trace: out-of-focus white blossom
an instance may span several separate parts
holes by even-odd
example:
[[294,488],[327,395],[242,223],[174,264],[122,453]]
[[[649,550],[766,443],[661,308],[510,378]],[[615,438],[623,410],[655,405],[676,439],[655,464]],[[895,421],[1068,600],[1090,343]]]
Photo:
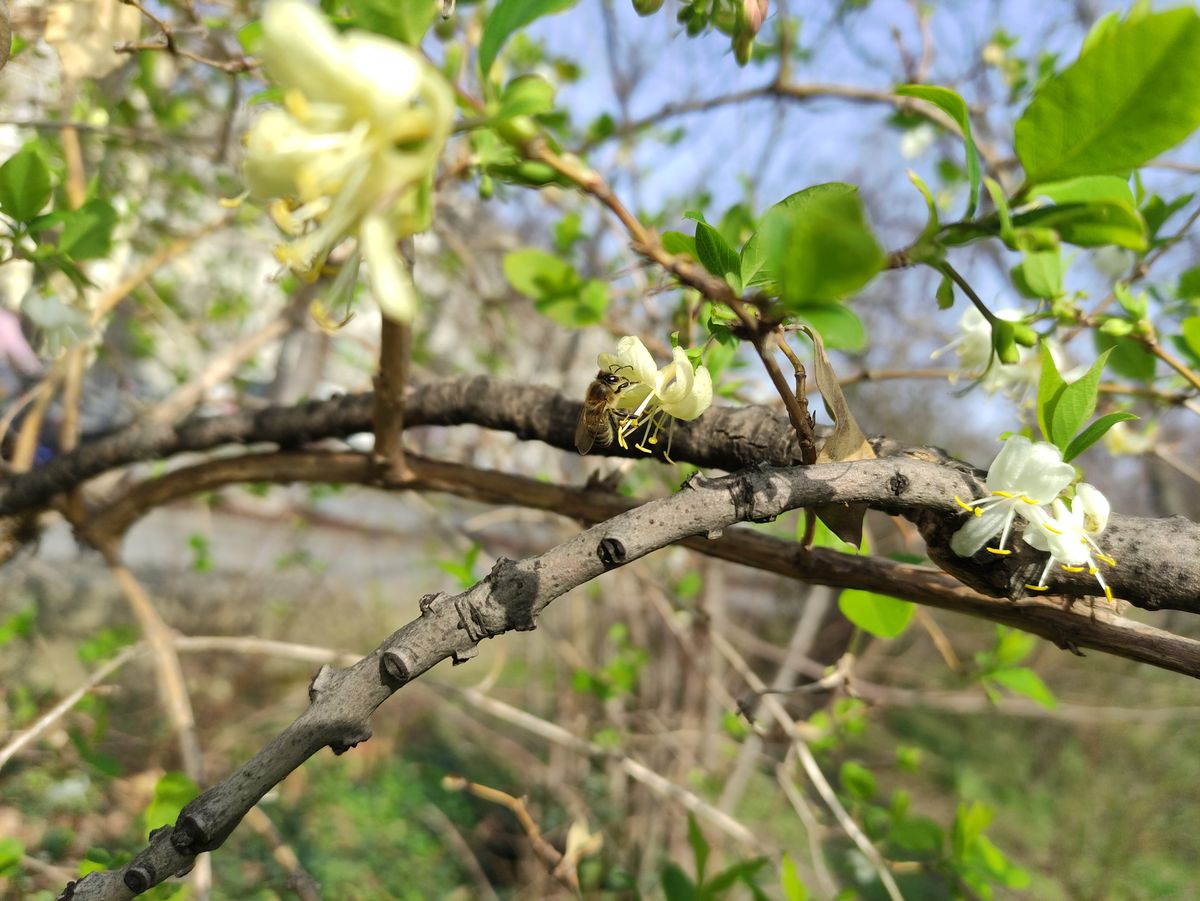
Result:
[[1091,484],[1083,483],[1077,486],[1075,496],[1069,505],[1061,499],[1054,499],[1051,514],[1030,525],[1023,534],[1024,541],[1039,550],[1048,551],[1050,556],[1037,584],[1026,586],[1033,590],[1048,590],[1046,579],[1054,564],[1069,572],[1087,572],[1095,577],[1109,602],[1113,600],[1112,593],[1097,565],[1096,559],[1115,567],[1115,560],[1101,551],[1095,539],[1106,529],[1110,512],[1110,504],[1103,494]]
[[1158,423],[1152,423],[1139,433],[1127,422],[1117,422],[1105,433],[1103,440],[1108,451],[1115,455],[1141,455],[1151,452],[1154,448],[1158,438]]
[[933,126],[927,122],[906,130],[899,141],[899,149],[902,156],[907,159],[913,159],[922,155],[933,143],[936,139],[937,133]]
[[332,249],[346,237],[355,237],[367,265],[371,288],[384,314],[395,320],[410,321],[415,313],[415,290],[397,244],[400,239],[429,227],[431,175],[450,131],[453,115],[453,96],[443,77],[411,48],[376,35],[360,33],[338,34],[320,13],[299,0],[270,0],[264,11],[262,43],[259,52],[267,75],[284,90],[284,107],[260,113],[247,134],[244,173],[250,194],[260,200],[276,199],[269,209],[276,223],[292,240],[275,249],[278,259],[302,277],[316,279]]

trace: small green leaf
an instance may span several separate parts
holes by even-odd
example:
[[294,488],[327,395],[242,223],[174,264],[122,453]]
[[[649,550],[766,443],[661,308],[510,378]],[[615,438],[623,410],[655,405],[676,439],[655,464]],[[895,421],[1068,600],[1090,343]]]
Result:
[[765,258],[764,270],[775,275],[784,306],[793,309],[809,304],[837,300],[862,288],[881,270],[885,257],[866,222],[862,206],[856,193],[837,190],[818,194],[802,205],[778,207],[769,212],[760,231]]
[[558,257],[536,248],[526,248],[508,253],[503,260],[503,270],[507,279],[515,290],[532,298],[577,290],[580,279],[573,266]]
[[1123,204],[1131,208],[1136,208],[1135,198],[1127,180],[1117,176],[1095,175],[1080,177],[1038,185],[1034,190],[1034,194],[1048,198],[1058,204],[1086,203],[1094,201],[1110,201]]
[[725,278],[737,293],[741,292],[740,261],[738,255],[717,229],[702,221],[696,223],[695,248],[701,263],[710,273]]
[[739,882],[751,885],[754,876],[768,861],[766,857],[760,857],[737,862],[715,875],[707,884],[702,886],[701,891],[697,894],[707,900],[720,897],[722,893],[726,892]]
[[1013,268],[1012,275],[1014,283],[1020,292],[1026,296],[1037,299],[1052,299],[1063,293],[1064,264],[1060,252],[1057,250],[1026,252],[1023,261]]
[[768,217],[781,210],[801,211],[811,205],[831,196],[853,196],[858,190],[852,185],[838,181],[811,186],[794,193],[772,206],[764,217],[759,230],[748,239],[740,253],[742,283],[745,288],[762,287],[767,293],[778,294],[778,275],[768,262],[768,251],[761,236],[762,226]]
[[843,788],[854,798],[861,801],[869,801],[875,796],[877,788],[874,775],[860,763],[852,760],[847,760],[841,766],[839,773],[839,781]]
[[541,17],[561,12],[574,5],[575,0],[500,0],[487,18],[480,41],[478,54],[481,73],[486,79],[500,50],[511,35]]
[[785,901],[808,901],[808,890],[800,879],[794,861],[786,852],[782,855],[780,867],[780,882]]
[[969,806],[963,803],[959,804],[953,828],[952,841],[955,860],[963,861],[992,820],[993,812],[991,808],[979,801],[974,801]]
[[671,862],[664,867],[661,877],[663,891],[666,901],[693,901],[696,895],[696,885],[683,871],[677,864]]
[[1111,200],[1096,200],[1084,203],[1075,203],[1039,208],[1020,213],[1014,217],[1014,225],[1020,230],[1029,231],[1035,227],[1044,230],[1053,230],[1062,241],[1084,247],[1115,245],[1139,252],[1145,251],[1150,245],[1146,222],[1134,206]]
[[1093,38],[1078,59],[1062,72],[1043,83],[1015,127],[1015,148],[1031,185],[1085,175],[1122,173],[1141,165],[1183,140],[1200,124],[1200,69],[1193,64],[1200,56],[1200,18],[1193,9],[1176,9],[1124,22]]
[[694,813],[689,813],[688,820],[688,838],[694,855],[696,878],[697,882],[703,884],[705,870],[710,851],[710,846],[699,826]]
[[944,831],[937,823],[926,817],[915,816],[902,818],[892,824],[886,837],[888,841],[903,849],[906,853],[899,855],[900,859],[935,859],[941,855],[945,839]]
[[856,626],[877,637],[887,639],[895,638],[904,632],[915,613],[915,607],[913,603],[887,596],[856,589],[846,589],[841,592],[839,599],[839,608],[844,616]]
[[58,242],[59,250],[76,260],[94,259],[105,256],[110,252],[112,244],[112,234],[117,222],[117,212],[111,204],[101,199],[92,199],[78,209],[64,214],[64,227]]
[[1193,355],[1200,359],[1200,316],[1194,316],[1184,319],[1181,323],[1181,334],[1184,342]]
[[510,81],[505,87],[501,98],[499,110],[495,116],[499,119],[506,119],[523,115],[534,116],[553,112],[556,89],[550,82],[538,75],[524,75]]
[[174,824],[182,808],[199,794],[199,788],[188,776],[180,772],[167,772],[161,776],[155,786],[154,796],[143,816],[143,831],[149,831],[163,825]]
[[50,198],[52,189],[50,171],[36,145],[31,143],[26,145],[0,166],[0,210],[17,221],[27,222],[39,214]]
[[17,872],[24,853],[24,845],[15,838],[6,837],[0,839],[0,877],[11,876]]
[[37,606],[31,601],[22,609],[11,615],[0,623],[0,646],[7,644],[17,638],[26,638],[33,634],[37,613]]
[[1176,291],[1179,298],[1188,300],[1200,298],[1200,265],[1189,269],[1180,275]]
[[1042,359],[1042,371],[1038,395],[1038,413],[1039,425],[1047,441],[1064,450],[1080,428],[1091,416],[1095,407],[1101,373],[1109,356],[1109,352],[1102,353],[1086,374],[1073,383],[1067,384],[1061,377],[1047,347],[1043,344],[1041,349]]
[[1110,353],[1110,366],[1114,372],[1126,378],[1148,383],[1154,379],[1156,370],[1156,358],[1150,353],[1136,340],[1130,337],[1113,336],[1097,330],[1094,334],[1094,344],[1098,351]]
[[350,0],[349,5],[354,14],[354,23],[357,27],[391,38],[414,47],[419,44],[432,23],[437,13],[437,4],[428,0]]
[[939,228],[939,219],[936,202],[931,192],[923,180],[914,171],[909,170],[907,174],[910,181],[922,195],[927,207],[927,221],[918,240],[927,240],[935,236]]
[[698,260],[698,253],[694,237],[677,231],[667,231],[662,234],[661,238],[664,248],[673,255],[687,255]]
[[936,294],[937,303],[939,309],[948,309],[952,307],[954,302],[954,287],[953,280],[948,276],[944,275],[939,283]]
[[1014,693],[1027,697],[1042,706],[1051,709],[1057,707],[1057,701],[1053,694],[1034,670],[1027,667],[1015,667],[995,671],[987,677]]
[[919,98],[936,106],[949,115],[960,128],[966,149],[966,164],[969,187],[968,205],[963,218],[970,219],[975,213],[980,195],[981,169],[978,151],[972,137],[968,109],[964,99],[954,91],[944,87],[914,84],[900,86],[894,90],[897,95]]
[[1069,462],[1099,440],[1118,422],[1137,420],[1138,416],[1127,411],[1119,411],[1103,415],[1089,425],[1070,442],[1063,455],[1064,462]]
[[793,311],[797,317],[811,325],[822,337],[827,347],[852,352],[864,350],[867,345],[867,334],[861,319],[845,305],[840,303],[828,303],[826,304],[809,304],[798,307]]

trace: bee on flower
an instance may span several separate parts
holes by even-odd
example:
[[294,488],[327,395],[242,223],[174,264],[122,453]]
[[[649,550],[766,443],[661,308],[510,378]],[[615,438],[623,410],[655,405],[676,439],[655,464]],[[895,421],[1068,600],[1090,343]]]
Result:
[[[587,423],[597,423],[596,427],[587,426],[585,438],[612,439],[613,434],[622,448],[632,447],[651,454],[653,446],[659,444],[661,430],[668,429],[667,447],[664,456],[670,462],[670,436],[674,420],[690,421],[697,418],[711,406],[713,392],[711,375],[704,365],[695,366],[681,347],[673,348],[672,361],[659,369],[650,353],[637,336],[626,336],[618,342],[616,353],[602,353],[598,356],[599,378],[612,375],[614,390],[596,393],[602,396],[605,410],[603,419],[586,405],[580,421],[581,431]],[[615,428],[604,429],[610,415],[617,420]]]
[[415,289],[397,246],[399,239],[427,229],[431,215],[431,175],[451,129],[454,107],[452,92],[443,77],[413,49],[377,35],[351,32],[340,36],[320,13],[299,0],[270,0],[263,13],[263,34],[259,54],[266,74],[283,90],[283,108],[269,109],[256,118],[245,138],[244,174],[250,196],[270,203],[272,218],[290,240],[275,249],[279,261],[302,277],[316,279],[333,248],[349,236],[358,241],[350,266],[356,267],[360,257],[366,262],[371,290],[385,315],[397,321],[411,321],[415,312]]

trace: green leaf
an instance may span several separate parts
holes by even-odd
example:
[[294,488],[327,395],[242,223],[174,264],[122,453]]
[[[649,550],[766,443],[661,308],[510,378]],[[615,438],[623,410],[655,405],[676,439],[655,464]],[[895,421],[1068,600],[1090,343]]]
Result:
[[760,287],[768,293],[778,294],[778,275],[768,262],[768,249],[761,238],[762,226],[768,217],[782,210],[798,212],[823,199],[834,196],[854,196],[858,189],[848,183],[832,182],[811,186],[788,196],[771,207],[764,217],[759,230],[748,239],[740,253],[742,282],[745,288]]
[[199,794],[199,788],[188,776],[180,772],[167,772],[161,776],[155,786],[153,799],[143,815],[142,821],[143,831],[150,831],[161,826],[175,823],[182,808]]
[[1181,323],[1181,334],[1184,342],[1193,355],[1200,359],[1200,316],[1194,316],[1184,319]]
[[793,311],[797,317],[811,325],[821,336],[827,347],[854,352],[864,350],[867,345],[867,337],[865,327],[859,317],[844,304],[835,303],[805,305],[797,308]]
[[512,80],[505,86],[496,116],[500,119],[512,118],[521,115],[537,116],[553,111],[556,89],[550,82],[538,75],[523,75]]
[[698,253],[694,237],[677,231],[667,231],[662,234],[661,239],[665,250],[674,255],[687,255],[698,260]]
[[861,764],[852,760],[847,760],[841,766],[839,773],[839,781],[841,785],[852,797],[862,801],[869,801],[875,796],[877,788],[875,777],[870,771]]
[[1026,230],[1034,228],[1053,229],[1063,241],[1083,247],[1114,245],[1141,252],[1149,248],[1148,228],[1140,212],[1134,207],[1112,200],[1098,200],[1085,203],[1075,203],[1034,209],[1020,213],[1014,217],[1014,225]]
[[511,35],[541,17],[561,12],[574,5],[575,0],[500,0],[488,17],[480,41],[478,55],[481,73],[486,79],[500,50]]
[[952,833],[952,843],[955,860],[963,861],[971,849],[982,836],[983,832],[991,822],[993,812],[991,808],[978,800],[968,805],[960,803],[958,807]]
[[1110,364],[1114,372],[1126,378],[1148,383],[1154,379],[1156,368],[1156,358],[1151,354],[1134,338],[1115,336],[1097,331],[1094,335],[1094,343],[1098,351],[1111,353]]
[[944,831],[937,823],[926,817],[917,816],[902,818],[892,823],[887,835],[886,839],[908,853],[899,856],[903,859],[935,859],[941,855],[945,839]]
[[27,222],[39,214],[50,198],[52,189],[50,171],[36,145],[31,143],[26,145],[0,166],[0,210],[17,221]]
[[19,637],[24,638],[32,635],[36,621],[37,613],[37,606],[32,601],[22,609],[11,615],[0,624],[0,647]]
[[503,271],[510,284],[517,291],[535,299],[549,294],[562,293],[576,290],[580,282],[579,275],[569,263],[540,249],[526,248],[508,253],[503,260]]
[[786,852],[782,855],[780,867],[780,882],[785,901],[808,901],[808,890],[800,879],[794,861]]
[[689,812],[688,821],[688,838],[694,855],[696,876],[697,882],[703,883],[705,870],[710,851],[710,846],[699,826],[694,814]]
[[1037,673],[1028,667],[1017,667],[994,671],[988,677],[1010,691],[1028,698],[1040,705],[1049,709],[1055,708],[1058,702],[1052,693]]
[[1194,64],[1200,57],[1200,18],[1192,9],[1177,9],[1125,22],[1098,35],[1072,65],[1043,84],[1015,126],[1015,148],[1031,185],[1085,175],[1120,173],[1136,168],[1186,138],[1200,123],[1200,68]]
[[701,264],[711,273],[725,279],[738,294],[741,290],[740,261],[737,254],[717,229],[702,221],[697,221],[695,236],[695,249]]
[[111,204],[101,199],[92,199],[78,209],[64,214],[64,227],[58,242],[59,250],[76,260],[94,259],[105,256],[110,252],[112,244],[112,233],[117,222],[117,212]]
[[703,885],[698,893],[698,897],[706,899],[714,899],[730,889],[737,883],[741,882],[751,885],[754,876],[768,861],[765,856],[736,862],[712,878],[707,884]]
[[1032,298],[1042,298],[1051,299],[1063,293],[1064,264],[1059,250],[1026,252],[1023,261],[1012,269],[1013,283],[1023,295]]
[[1189,269],[1180,275],[1176,291],[1177,295],[1182,299],[1191,299],[1200,298],[1200,265]]
[[602,321],[609,302],[608,285],[604,282],[592,279],[582,284],[576,292],[565,295],[548,296],[535,299],[535,306],[540,313],[563,325],[576,328],[596,324]]
[[837,300],[862,288],[881,270],[885,257],[865,220],[862,205],[855,191],[836,190],[817,194],[804,204],[778,207],[769,212],[760,230],[765,257],[763,269],[777,278],[779,293],[785,307],[793,309],[809,304]]
[[916,611],[913,603],[874,593],[856,589],[846,589],[841,592],[839,599],[839,608],[844,616],[856,626],[877,637],[887,639],[895,638],[905,631]]
[[1123,204],[1131,208],[1136,208],[1136,201],[1127,180],[1118,176],[1102,175],[1093,175],[1074,178],[1043,184],[1036,187],[1032,193],[1047,198],[1058,204],[1086,203],[1094,201],[1110,201]]
[[350,0],[350,7],[354,15],[354,24],[362,29],[386,36],[411,46],[419,44],[435,18],[438,6],[431,0]]
[[973,216],[977,207],[980,194],[981,178],[981,169],[978,151],[972,136],[968,108],[963,98],[954,91],[944,87],[914,84],[898,86],[894,91],[898,95],[919,98],[936,106],[949,115],[960,128],[966,149],[966,165],[969,188],[968,205],[963,218],[968,219]]
[[8,876],[17,872],[24,853],[24,846],[18,839],[7,837],[0,839],[0,877]]
[[676,863],[671,862],[664,867],[661,877],[664,896],[667,901],[693,901],[696,895],[696,888],[695,884]]
[[941,280],[937,289],[936,295],[937,303],[939,309],[948,309],[952,307],[954,302],[954,287],[953,280],[948,276],[944,275]]
[[1116,423],[1138,419],[1138,416],[1127,411],[1119,411],[1103,415],[1092,423],[1072,440],[1064,452],[1063,456],[1064,462],[1069,462],[1103,437]]
[[1085,375],[1069,385],[1061,377],[1047,347],[1044,343],[1041,348],[1042,360],[1042,370],[1038,395],[1038,413],[1039,425],[1047,441],[1064,450],[1080,428],[1094,412],[1101,374],[1109,356],[1109,352],[1102,353]]

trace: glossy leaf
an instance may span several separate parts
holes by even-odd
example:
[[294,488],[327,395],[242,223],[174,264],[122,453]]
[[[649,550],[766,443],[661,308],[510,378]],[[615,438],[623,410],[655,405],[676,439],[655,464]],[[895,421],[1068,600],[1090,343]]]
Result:
[[437,12],[437,4],[428,0],[350,0],[349,5],[354,14],[354,23],[357,27],[389,37],[411,46],[418,45],[433,22]]
[[1092,414],[1095,408],[1100,377],[1109,356],[1108,352],[1103,353],[1082,377],[1069,385],[1063,380],[1046,346],[1042,344],[1042,369],[1038,393],[1038,422],[1045,439],[1064,451],[1071,440]]
[[0,211],[18,221],[27,222],[37,216],[50,199],[52,188],[50,172],[41,154],[34,145],[26,145],[0,166]]
[[861,289],[880,271],[884,262],[884,255],[865,220],[861,203],[856,192],[835,191],[817,195],[802,205],[775,209],[767,215],[760,232],[766,259],[764,268],[775,276],[780,297],[785,307],[792,309],[818,302],[834,301]]
[[1030,185],[1086,175],[1122,173],[1141,165],[1185,139],[1200,123],[1200,18],[1193,9],[1176,9],[1125,22],[1096,37],[1072,65],[1043,84],[1015,127],[1015,147]]
[[58,249],[76,260],[92,259],[105,256],[111,251],[113,231],[117,222],[117,212],[111,204],[101,199],[92,199],[78,209],[65,214],[63,229],[58,242]]
[[486,79],[499,52],[511,35],[539,18],[566,10],[574,4],[576,0],[500,0],[487,19],[479,45],[478,56],[481,73]]
[[1103,415],[1090,424],[1070,442],[1063,455],[1064,462],[1069,462],[1098,441],[1118,422],[1137,420],[1138,416],[1127,411],[1119,411]]
[[1143,347],[1141,343],[1131,337],[1114,336],[1103,332],[1095,332],[1094,343],[1098,351],[1111,353],[1109,364],[1114,372],[1124,377],[1146,383],[1153,380],[1157,367],[1156,358]]
[[904,632],[915,613],[915,607],[913,603],[882,595],[856,589],[847,589],[842,591],[839,597],[839,608],[844,616],[856,626],[877,637],[887,639],[895,638]]
[[[740,254],[742,282],[745,288],[761,287],[768,293],[778,293],[778,276],[768,259],[768,248],[764,245],[761,226],[759,230],[748,239]],[[763,218],[763,225],[771,215],[784,210],[799,213],[810,206],[831,197],[856,195],[857,189],[852,185],[840,182],[830,182],[811,186],[790,195],[774,205]]]
[[810,325],[821,334],[827,346],[834,349],[849,351],[860,351],[866,348],[867,338],[865,327],[860,318],[846,305],[839,303],[804,305],[793,310],[797,317]]
[[919,98],[934,105],[949,115],[959,127],[966,149],[966,164],[969,192],[967,208],[963,218],[968,219],[974,215],[978,204],[981,182],[981,169],[978,151],[972,136],[968,108],[963,98],[954,91],[945,87],[913,84],[899,86],[894,92],[899,95]]
[[785,852],[782,856],[780,867],[780,883],[785,901],[808,901],[809,896],[807,889],[799,877],[795,863],[789,855]]
[[739,257],[717,229],[703,221],[696,221],[695,250],[701,263],[710,273],[726,279],[736,292],[741,293],[740,265]]

